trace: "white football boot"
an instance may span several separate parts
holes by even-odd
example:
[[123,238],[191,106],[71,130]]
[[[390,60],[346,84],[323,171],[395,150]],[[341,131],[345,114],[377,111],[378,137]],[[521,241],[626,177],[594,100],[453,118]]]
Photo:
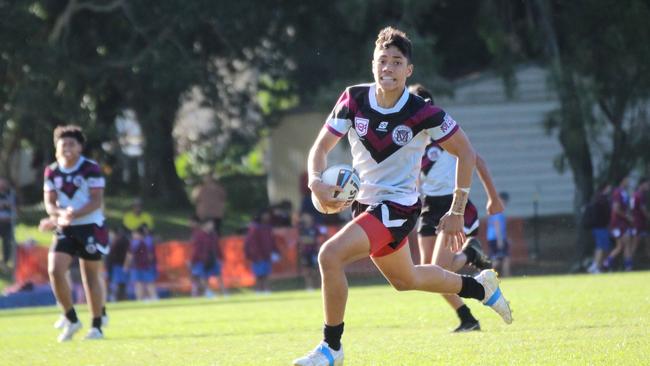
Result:
[[89,331],[84,338],[86,340],[90,340],[103,339],[104,337],[103,333],[98,328],[92,327]]
[[499,287],[499,282],[496,271],[490,269],[481,271],[475,278],[484,288],[485,292],[485,297],[482,301],[483,304],[490,307],[501,316],[505,323],[510,324],[513,322],[512,313],[508,302],[503,295]]
[[61,329],[68,323],[69,323],[68,319],[64,316],[66,315],[60,315],[60,316],[57,320],[53,325],[54,328],[57,329]]
[[63,328],[63,330],[58,337],[58,341],[61,342],[65,342],[71,340],[75,333],[79,331],[81,329],[82,325],[80,321],[78,321],[74,323],[67,322]]
[[305,356],[293,361],[293,366],[342,366],[344,358],[343,347],[338,351],[331,349],[327,343],[322,341],[315,349]]

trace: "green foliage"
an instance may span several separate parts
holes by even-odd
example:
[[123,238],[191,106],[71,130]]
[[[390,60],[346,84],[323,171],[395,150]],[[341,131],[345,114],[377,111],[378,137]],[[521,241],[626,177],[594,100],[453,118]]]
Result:
[[[397,292],[387,285],[356,287],[350,289],[343,340],[346,364],[355,365],[641,365],[646,363],[650,344],[646,333],[650,323],[650,301],[638,285],[650,281],[649,271],[599,276],[550,276],[503,279],[502,288],[514,308],[514,324],[507,326],[488,308],[473,300],[467,300],[473,314],[480,319],[483,331],[457,335],[449,333],[457,324],[456,314],[439,295],[420,292]],[[86,347],[81,339],[89,324],[89,315],[85,306],[78,306],[77,311],[85,327],[70,343],[56,343],[57,331],[50,326],[61,313],[54,306],[0,311],[4,363],[11,365],[60,365],[83,364],[122,365],[129,364],[188,365],[285,365],[312,350],[322,338],[322,304],[319,292],[299,290],[276,293],[261,297],[247,291],[216,299],[176,299],[145,303],[129,302],[109,304],[110,325],[104,329],[106,339],[92,343],[93,352],[82,352]]]

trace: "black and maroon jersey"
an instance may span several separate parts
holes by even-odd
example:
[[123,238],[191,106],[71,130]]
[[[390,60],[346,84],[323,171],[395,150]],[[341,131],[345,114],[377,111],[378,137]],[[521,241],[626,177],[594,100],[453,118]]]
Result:
[[439,143],[452,136],[459,128],[455,120],[441,109],[426,102],[421,97],[410,94],[406,88],[393,108],[383,108],[378,105],[376,98],[376,84],[364,84],[349,87],[343,92],[325,124],[329,131],[338,136],[347,133],[351,147],[353,160],[352,165],[358,172],[362,182],[357,201],[369,205],[387,200],[404,205],[413,205],[418,199],[416,183],[424,150],[430,138]]
[[[90,200],[90,190],[94,188],[105,188],[105,181],[100,168],[97,163],[82,156],[74,167],[67,169],[60,167],[58,163],[54,163],[46,167],[44,174],[44,192],[56,191],[57,195],[58,206],[62,208],[71,207],[76,210],[87,204]],[[72,221],[71,225],[78,225],[93,224],[102,225],[104,221],[104,217],[102,207],[85,216],[76,218]]]

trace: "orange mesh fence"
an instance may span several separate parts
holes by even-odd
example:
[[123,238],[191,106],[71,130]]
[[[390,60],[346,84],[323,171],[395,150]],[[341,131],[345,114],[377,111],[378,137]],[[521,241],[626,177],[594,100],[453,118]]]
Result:
[[17,245],[15,278],[17,283],[31,282],[35,284],[44,284],[49,282],[49,278],[47,268],[47,261],[49,248],[35,245]]

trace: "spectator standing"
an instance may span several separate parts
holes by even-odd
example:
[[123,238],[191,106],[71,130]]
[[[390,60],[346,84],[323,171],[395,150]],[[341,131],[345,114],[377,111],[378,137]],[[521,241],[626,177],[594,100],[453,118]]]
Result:
[[157,276],[156,269],[156,264],[154,240],[145,224],[135,231],[132,232],[132,237],[129,251],[127,254],[125,262],[125,271],[131,271],[131,277],[134,284],[136,297],[137,300],[158,300],[155,285],[155,281]]
[[[490,256],[493,262],[494,268],[499,270],[502,276],[510,276],[510,260],[509,243],[507,237],[507,221],[504,211],[488,216],[487,235],[488,244],[490,251]],[[509,195],[506,191],[499,194],[504,207],[507,206],[509,199]]]
[[298,250],[300,254],[301,273],[305,281],[305,286],[307,291],[313,290],[317,282],[318,276],[318,253],[320,242],[319,243],[320,232],[319,227],[315,224],[313,216],[306,212],[305,212],[300,216],[300,220],[298,224]]
[[271,273],[273,260],[279,258],[273,233],[271,222],[271,211],[265,208],[253,221],[249,226],[245,241],[245,253],[247,258],[252,264],[252,269],[256,279],[256,292],[261,293],[270,293],[270,289],[268,277]]
[[211,220],[207,220],[196,224],[193,230],[191,239],[192,249],[191,263],[192,287],[192,296],[201,296],[212,297],[213,293],[209,288],[208,281],[210,276],[215,276],[222,295],[225,294],[225,290],[221,275],[222,262],[223,258],[218,236],[214,229],[214,222]]
[[[607,270],[611,270],[615,259],[621,252],[625,251],[624,256],[628,253],[626,248],[630,245],[630,237],[632,226],[632,221],[630,213],[630,198],[627,191],[629,183],[629,177],[625,176],[618,183],[617,187],[612,191],[610,220],[609,225],[610,234],[615,240],[615,247],[609,254],[603,263],[603,267]],[[624,257],[624,266],[631,269],[631,258]]]
[[218,180],[214,178],[211,174],[206,174],[203,178],[202,184],[196,187],[193,191],[191,196],[195,204],[195,211],[196,215],[200,221],[211,220],[214,222],[214,229],[218,235],[221,235],[221,228],[225,210],[226,200],[227,199],[225,190]]
[[607,184],[602,184],[598,189],[591,201],[588,205],[585,214],[585,223],[587,227],[591,229],[595,245],[594,259],[591,265],[588,269],[588,272],[594,274],[600,273],[602,269],[602,262],[605,254],[611,250],[611,242],[608,227],[610,216],[610,202],[609,195],[612,188]]
[[650,217],[650,209],[647,205],[648,201],[647,198],[650,187],[650,181],[645,177],[640,179],[637,189],[633,195],[631,207],[633,229],[632,227],[632,238],[630,247],[628,251],[628,255],[630,259],[630,270],[633,264],[632,261],[638,247],[641,243],[647,246],[648,230],[648,220]]
[[143,210],[143,204],[141,199],[137,199],[132,203],[131,210],[125,213],[123,219],[123,224],[129,231],[133,231],[139,229],[142,225],[146,225],[149,230],[154,230],[154,221],[151,215],[147,212]]
[[126,258],[130,245],[128,233],[125,228],[119,228],[116,230],[110,230],[109,235],[111,246],[111,250],[106,259],[106,266],[109,273],[109,299],[112,301],[121,301],[127,299],[127,287],[129,278],[129,274],[125,269]]
[[9,267],[9,263],[12,258],[14,246],[14,226],[16,217],[17,209],[15,194],[7,179],[0,177],[0,239],[2,240],[3,250],[3,260],[1,264],[0,269]]

